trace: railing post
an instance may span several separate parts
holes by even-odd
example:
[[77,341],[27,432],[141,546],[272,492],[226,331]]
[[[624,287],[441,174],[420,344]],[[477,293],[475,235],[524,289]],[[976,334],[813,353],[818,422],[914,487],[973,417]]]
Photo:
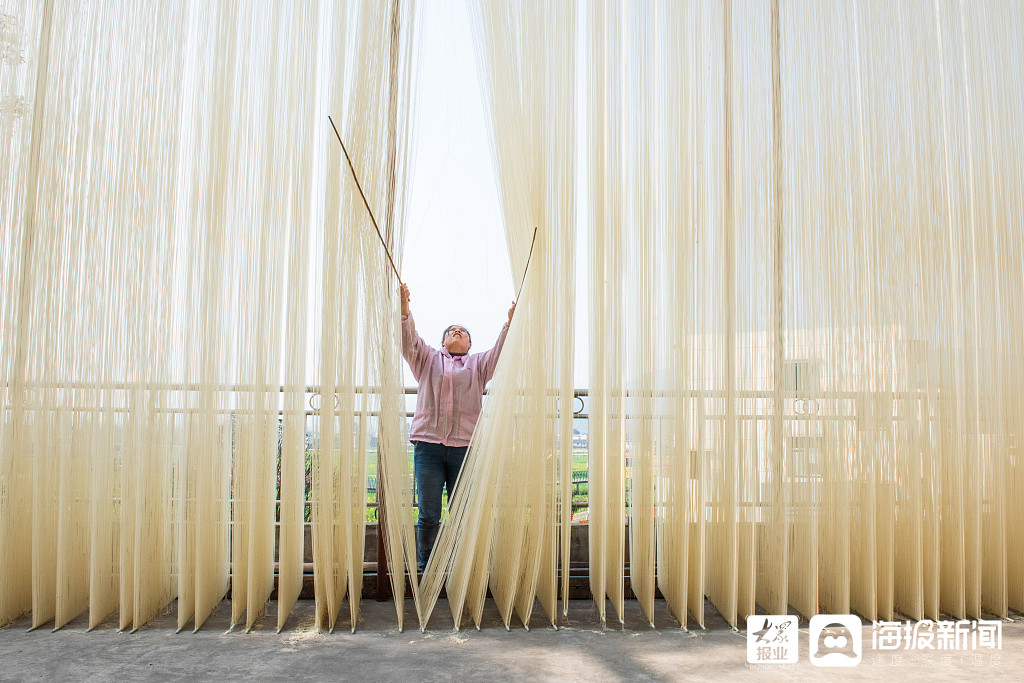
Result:
[[378,602],[385,601],[391,597],[388,563],[385,548],[385,536],[386,532],[384,498],[385,498],[384,481],[382,474],[382,459],[380,449],[380,441],[378,440],[376,491],[377,513],[377,555],[376,590],[376,598]]

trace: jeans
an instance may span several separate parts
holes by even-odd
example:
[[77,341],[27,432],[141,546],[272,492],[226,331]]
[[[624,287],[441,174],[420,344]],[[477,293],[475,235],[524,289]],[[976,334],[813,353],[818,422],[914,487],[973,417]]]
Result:
[[450,506],[454,497],[455,484],[468,447],[456,447],[418,441],[414,441],[414,472],[419,502],[419,516],[417,526],[417,553],[420,572],[424,570],[436,540],[442,511],[442,489],[447,487]]

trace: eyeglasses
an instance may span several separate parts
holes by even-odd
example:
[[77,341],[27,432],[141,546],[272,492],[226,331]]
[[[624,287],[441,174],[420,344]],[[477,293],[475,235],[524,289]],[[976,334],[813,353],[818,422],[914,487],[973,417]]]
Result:
[[468,332],[465,328],[459,327],[452,327],[448,332],[448,336],[454,336],[454,333],[459,332],[464,335],[468,336]]

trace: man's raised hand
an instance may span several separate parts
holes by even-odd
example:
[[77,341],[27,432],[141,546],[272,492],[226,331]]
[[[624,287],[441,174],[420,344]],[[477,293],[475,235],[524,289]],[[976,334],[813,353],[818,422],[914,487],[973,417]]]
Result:
[[408,286],[405,284],[400,285],[401,307],[401,314],[407,317],[410,313],[410,298],[411,298]]

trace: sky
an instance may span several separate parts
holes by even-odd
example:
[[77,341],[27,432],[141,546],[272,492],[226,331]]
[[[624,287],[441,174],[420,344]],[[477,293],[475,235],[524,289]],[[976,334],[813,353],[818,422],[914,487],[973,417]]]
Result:
[[[433,0],[419,5],[421,25],[417,99],[413,119],[415,150],[406,240],[400,274],[411,291],[411,309],[421,335],[432,345],[439,346],[442,332],[450,324],[461,323],[471,331],[474,352],[488,350],[495,341],[515,295],[513,280],[520,281],[523,274],[510,272],[497,185],[469,19],[466,0]],[[578,314],[575,335],[575,386],[585,386],[587,374],[586,319]],[[586,295],[582,269],[577,269],[577,311],[586,310]],[[405,385],[416,386],[410,371],[405,366]],[[585,259],[586,245],[579,243],[580,259]],[[576,199],[586,201],[583,193]]]
[[[439,346],[443,330],[451,323],[466,325],[472,336],[474,353],[491,348],[504,322],[515,293],[507,253],[496,182],[466,7],[462,0],[441,0],[419,5],[423,16],[412,139],[416,142],[405,247],[400,274],[412,293],[410,305],[419,332],[430,345]],[[405,384],[416,385],[406,366]]]

